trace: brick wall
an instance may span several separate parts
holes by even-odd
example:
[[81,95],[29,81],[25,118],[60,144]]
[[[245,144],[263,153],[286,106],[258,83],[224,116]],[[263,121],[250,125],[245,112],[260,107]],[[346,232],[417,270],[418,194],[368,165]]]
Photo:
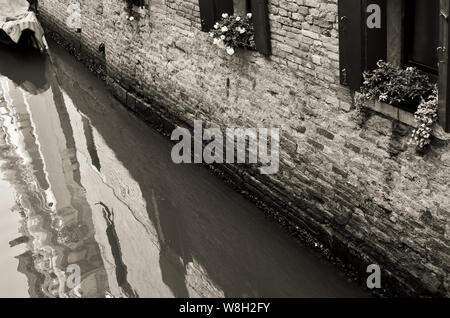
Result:
[[[376,263],[382,266],[385,283],[394,283],[404,294],[413,293],[450,295],[450,163],[450,147],[448,141],[434,140],[432,148],[425,156],[419,156],[408,144],[411,127],[372,112],[361,127],[357,122],[350,91],[339,85],[339,71],[337,11],[337,0],[269,0],[269,6],[273,54],[268,59],[255,52],[239,51],[234,57],[212,45],[209,35],[200,31],[200,14],[197,0],[149,0],[149,7],[135,12],[140,18],[129,22],[124,0],[82,1],[83,28],[80,34],[65,27],[66,10],[69,0],[40,0],[40,14],[46,28],[61,34],[78,47],[106,65],[109,83],[120,100],[146,117],[146,101],[150,101],[151,112],[190,125],[194,119],[203,119],[209,126],[278,127],[282,129],[280,173],[273,176],[261,176],[251,167],[233,166],[230,171],[239,177],[243,186],[265,198],[280,212],[296,224],[307,229],[333,250],[350,260],[359,260],[362,272],[368,264]],[[106,55],[97,52],[100,43],[105,43]]]

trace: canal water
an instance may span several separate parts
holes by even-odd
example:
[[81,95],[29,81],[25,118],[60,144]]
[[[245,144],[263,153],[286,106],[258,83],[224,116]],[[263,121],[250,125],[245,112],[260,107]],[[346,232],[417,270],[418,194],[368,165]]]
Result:
[[367,292],[350,282],[338,271],[315,253],[294,240],[279,226],[269,219],[253,205],[200,165],[174,165],[171,160],[171,143],[122,107],[110,94],[104,85],[68,54],[51,43],[52,62],[31,52],[22,52],[4,47],[0,49],[0,297],[365,297]]

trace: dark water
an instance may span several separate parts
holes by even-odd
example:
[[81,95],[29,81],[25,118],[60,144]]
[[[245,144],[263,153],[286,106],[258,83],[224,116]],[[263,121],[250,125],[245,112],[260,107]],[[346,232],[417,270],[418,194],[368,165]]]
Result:
[[[280,227],[264,217],[263,213],[211,174],[201,165],[174,165],[170,160],[171,144],[124,109],[107,91],[103,85],[71,57],[52,44],[53,65],[46,59],[0,47],[0,296],[7,297],[248,297],[358,297],[367,295],[361,288],[350,283],[336,270],[319,257],[290,238]],[[77,286],[70,285],[71,277],[67,269],[74,264],[81,269],[81,283]]]

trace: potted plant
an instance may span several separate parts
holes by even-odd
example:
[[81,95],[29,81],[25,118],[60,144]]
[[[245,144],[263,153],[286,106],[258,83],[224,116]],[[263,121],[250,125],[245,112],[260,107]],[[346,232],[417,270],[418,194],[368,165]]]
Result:
[[434,126],[438,119],[438,97],[437,88],[427,75],[423,73],[414,67],[401,68],[384,61],[379,61],[375,70],[363,73],[364,81],[359,94],[356,97],[356,104],[360,107],[366,107],[372,103],[371,109],[415,127],[412,137],[412,143],[415,144],[418,151],[422,151],[429,145]]
[[431,142],[431,135],[433,132],[434,127],[438,120],[438,92],[436,87],[433,92],[433,94],[422,100],[415,114],[415,119],[417,126],[414,130],[412,136],[411,143],[415,144],[418,151],[422,153]]
[[226,50],[229,55],[234,55],[237,48],[255,49],[254,30],[252,20],[252,14],[250,13],[242,17],[238,15],[231,15],[224,13],[221,20],[216,23],[210,33],[214,44]]

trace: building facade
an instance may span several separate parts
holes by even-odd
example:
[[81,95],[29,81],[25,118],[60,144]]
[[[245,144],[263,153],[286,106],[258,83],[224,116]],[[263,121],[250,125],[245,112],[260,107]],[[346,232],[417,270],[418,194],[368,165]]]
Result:
[[[149,0],[133,4],[123,0],[40,0],[38,10],[41,20],[50,34],[58,34],[70,43],[75,50],[89,57],[89,61],[106,69],[106,81],[118,99],[147,120],[154,118],[154,114],[170,123],[192,126],[195,119],[201,119],[209,127],[279,127],[281,131],[280,172],[274,175],[260,175],[255,167],[244,165],[222,166],[239,187],[262,199],[277,213],[292,224],[308,231],[347,261],[352,262],[363,272],[369,264],[380,264],[385,282],[396,285],[404,294],[450,295],[450,184],[450,153],[447,104],[447,25],[448,1],[436,1],[435,5],[424,5],[425,1],[404,1],[298,0],[207,1],[203,0]],[[434,77],[440,86],[440,122],[428,153],[420,156],[409,143],[412,122],[404,118],[413,115],[395,110],[371,109],[362,123],[358,123],[354,96],[362,81],[362,72],[373,67],[380,58],[402,66],[416,66]],[[239,50],[232,56],[212,43],[208,32],[222,12],[252,12],[255,25],[256,50]],[[67,8],[73,3],[80,3],[81,26],[73,29],[68,22],[73,12]],[[380,27],[371,27],[365,22],[379,9]]]

